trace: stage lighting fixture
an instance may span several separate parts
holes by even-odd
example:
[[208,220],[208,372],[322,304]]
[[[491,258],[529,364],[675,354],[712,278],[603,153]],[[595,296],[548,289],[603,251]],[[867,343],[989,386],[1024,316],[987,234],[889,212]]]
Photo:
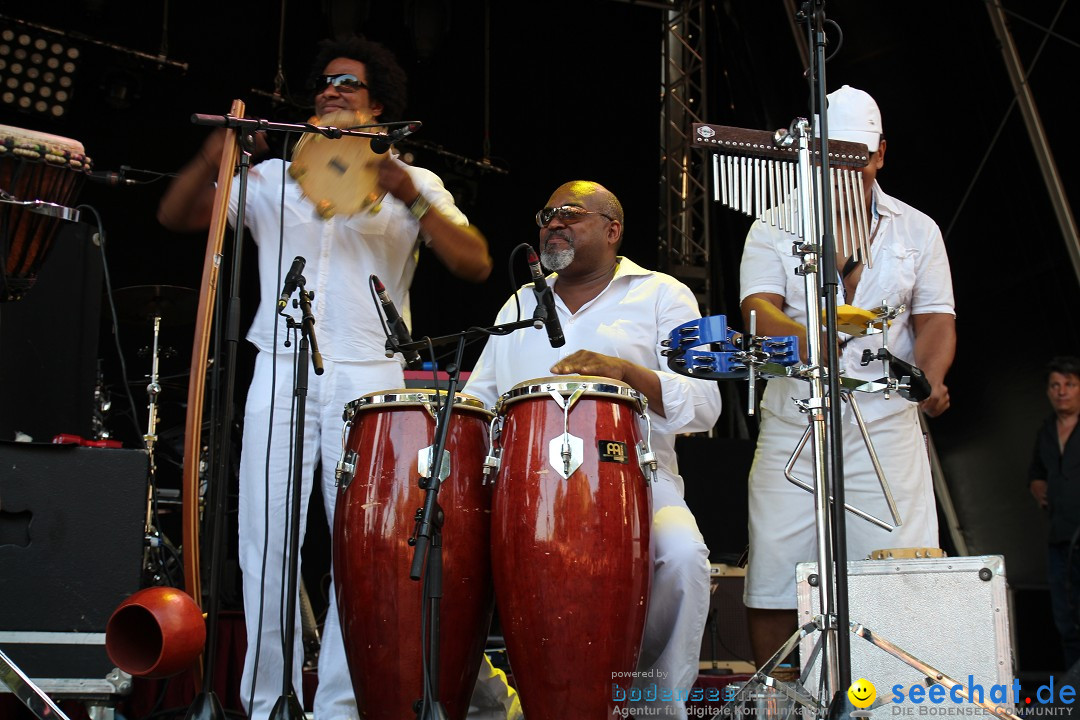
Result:
[[0,32],[0,103],[17,109],[22,112],[59,119],[63,116],[72,97],[74,78],[81,53],[79,48],[40,31],[15,27],[1,27]]

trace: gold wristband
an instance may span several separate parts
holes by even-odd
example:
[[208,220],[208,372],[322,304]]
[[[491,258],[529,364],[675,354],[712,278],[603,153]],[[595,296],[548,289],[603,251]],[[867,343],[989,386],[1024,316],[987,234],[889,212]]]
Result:
[[418,221],[421,220],[431,207],[429,202],[428,202],[421,193],[408,207],[409,211]]

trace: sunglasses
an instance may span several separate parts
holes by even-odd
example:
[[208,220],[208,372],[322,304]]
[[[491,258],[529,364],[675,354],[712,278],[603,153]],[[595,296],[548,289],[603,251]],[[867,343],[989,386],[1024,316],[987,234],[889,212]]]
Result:
[[333,86],[338,92],[349,93],[356,92],[362,89],[368,88],[368,85],[359,79],[356,75],[349,73],[341,73],[343,74],[322,75],[318,75],[313,82],[312,87],[316,94],[323,92],[327,86]]
[[585,219],[588,215],[599,215],[610,221],[614,219],[610,216],[600,212],[588,211],[581,207],[569,205],[555,207],[546,207],[539,211],[535,216],[537,224],[541,228],[546,227],[556,216],[563,222],[569,224],[575,223]]

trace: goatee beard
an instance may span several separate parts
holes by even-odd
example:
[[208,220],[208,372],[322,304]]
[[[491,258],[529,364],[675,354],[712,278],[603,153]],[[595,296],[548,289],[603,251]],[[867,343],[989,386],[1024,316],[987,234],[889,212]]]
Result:
[[563,270],[571,264],[575,256],[575,249],[571,246],[562,249],[554,250],[546,247],[541,253],[540,258],[544,267],[551,271],[557,272]]

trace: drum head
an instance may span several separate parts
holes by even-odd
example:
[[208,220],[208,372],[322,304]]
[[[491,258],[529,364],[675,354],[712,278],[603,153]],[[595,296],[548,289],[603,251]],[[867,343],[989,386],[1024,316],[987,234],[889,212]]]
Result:
[[581,396],[596,396],[610,399],[631,401],[640,405],[643,400],[643,396],[624,382],[608,378],[596,376],[565,375],[529,380],[518,384],[502,395],[499,401],[500,408],[520,400],[538,396],[549,397],[551,392],[569,396],[581,390]]
[[[351,215],[376,205],[386,193],[377,184],[379,156],[371,151],[369,138],[345,136],[333,140],[318,134],[309,133],[304,135],[295,147],[288,174],[300,185],[302,193],[314,204],[319,215],[325,219],[338,215]],[[351,129],[359,129],[372,123],[372,117],[366,114],[352,111],[336,111],[312,120],[320,125]]]
[[[89,158],[85,156],[84,146],[79,141],[64,137],[0,124],[0,157],[10,156],[22,159],[43,161],[50,164],[88,172],[92,164]],[[32,200],[38,198],[18,198],[22,200]]]
[[[367,394],[349,403],[346,407],[345,416],[349,418],[359,411],[390,407],[417,407],[434,408],[438,402],[445,401],[446,393],[426,388],[411,388],[381,391]],[[457,393],[454,400],[454,411],[463,411],[480,413],[493,418],[493,415],[479,398],[462,393]]]

